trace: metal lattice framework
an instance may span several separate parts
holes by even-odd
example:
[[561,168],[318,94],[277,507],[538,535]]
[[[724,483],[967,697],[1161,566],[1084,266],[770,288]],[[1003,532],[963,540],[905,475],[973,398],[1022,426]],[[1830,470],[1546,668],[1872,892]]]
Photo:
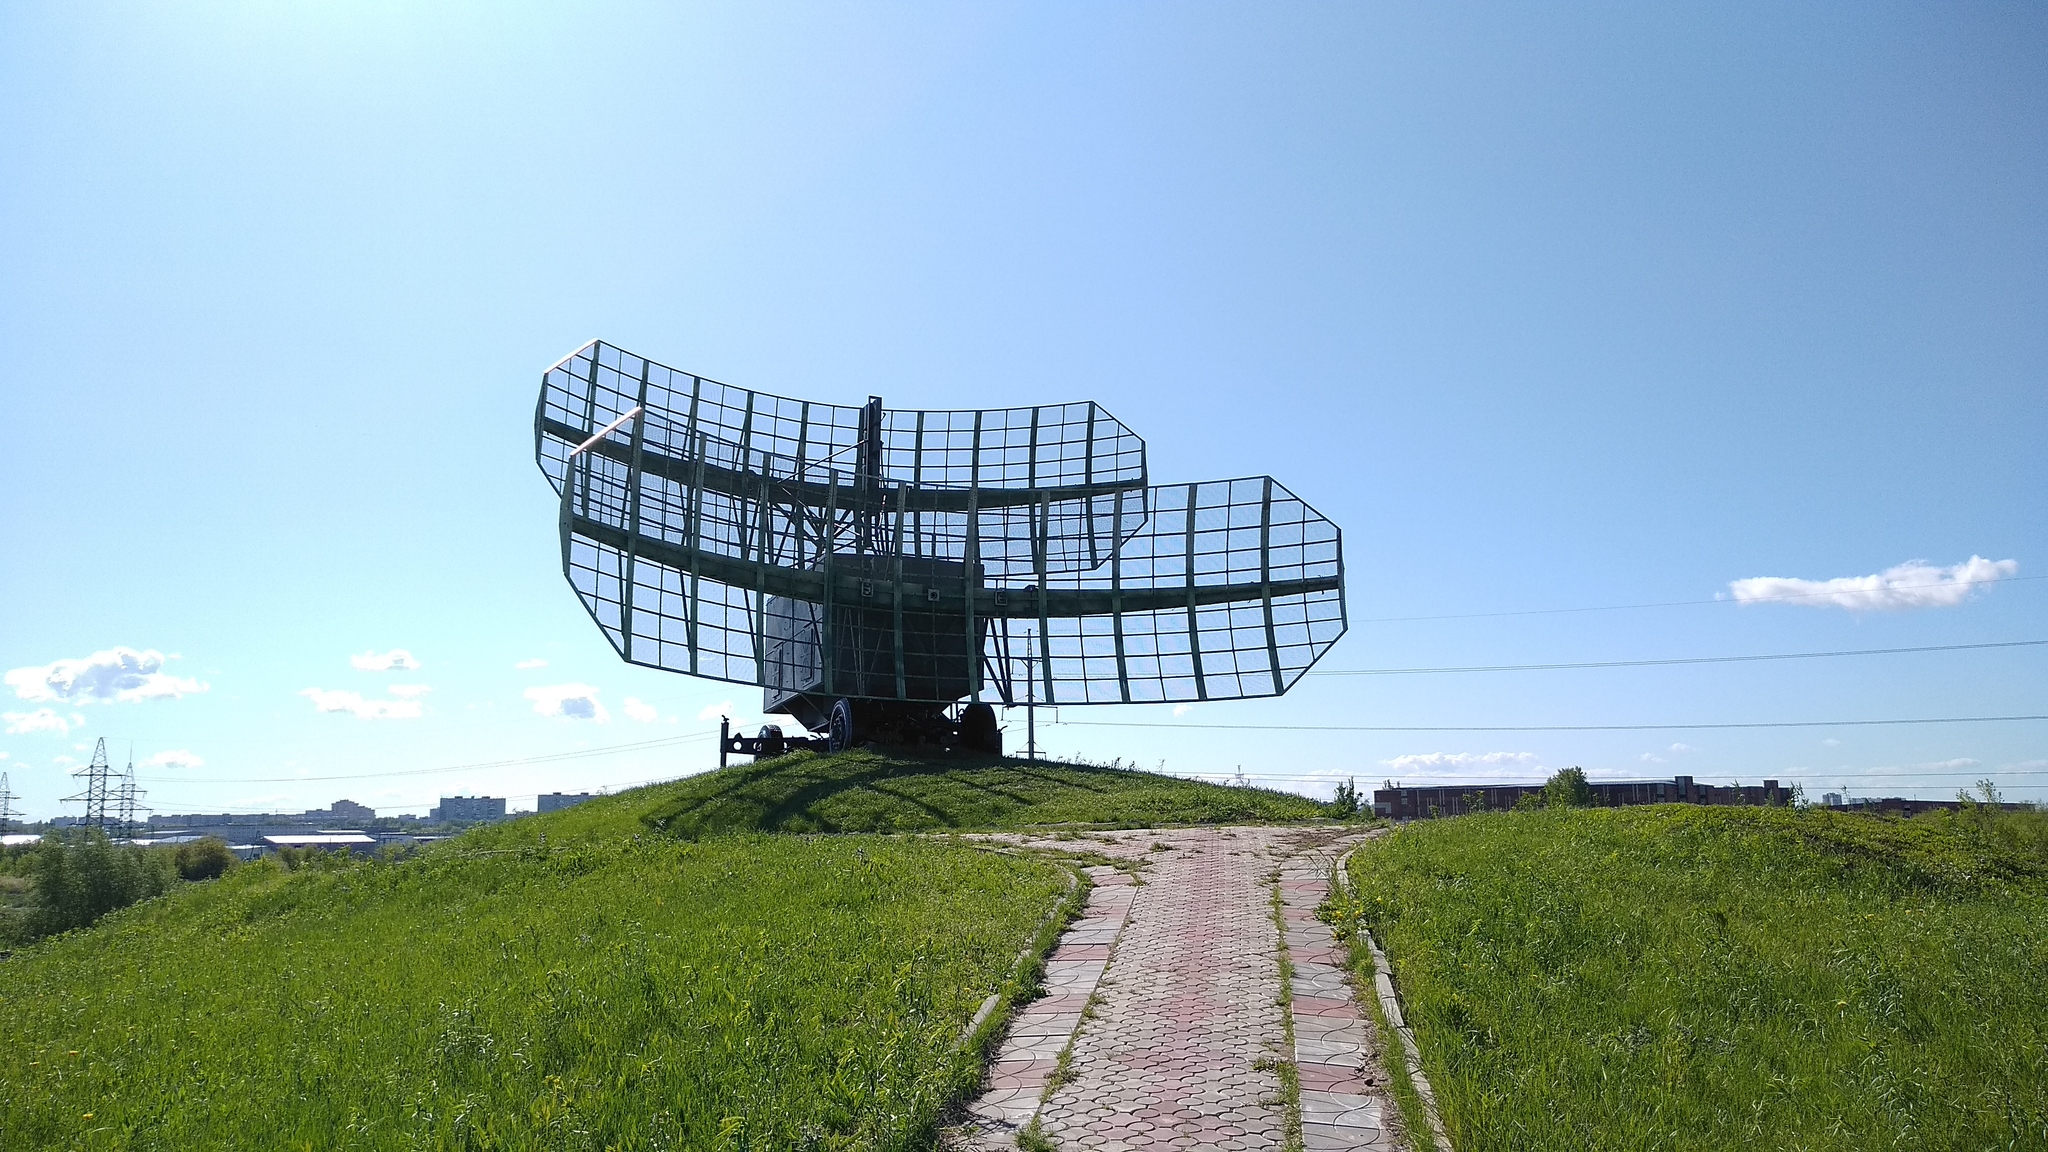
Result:
[[91,763],[71,773],[85,781],[85,788],[79,793],[62,799],[65,803],[82,802],[86,807],[81,824],[106,832],[118,818],[118,812],[113,810],[118,803],[113,782],[113,774],[107,756],[104,737],[97,740]]
[[147,820],[142,818],[151,809],[140,802],[147,793],[137,785],[131,749],[131,756],[126,770],[113,790],[114,823],[118,826],[121,835],[132,837],[141,835]]
[[621,657],[638,664],[765,687],[767,711],[787,711],[817,729],[833,697],[948,705],[961,699],[1070,704],[1190,701],[1282,694],[1345,630],[1340,530],[1269,476],[1149,487],[1142,439],[1094,402],[965,411],[886,411],[878,398],[858,408],[771,396],[680,372],[595,341],[546,372],[536,415],[537,459],[559,495],[563,570]]

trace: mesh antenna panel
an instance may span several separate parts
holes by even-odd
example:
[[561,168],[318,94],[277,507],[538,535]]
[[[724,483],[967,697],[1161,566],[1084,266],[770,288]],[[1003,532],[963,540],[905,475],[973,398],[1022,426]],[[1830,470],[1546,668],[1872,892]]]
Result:
[[[962,411],[885,410],[877,397],[859,408],[779,397],[704,379],[593,341],[545,372],[535,420],[537,461],[558,493],[564,574],[611,643],[628,662],[764,688],[764,712],[789,714],[836,749],[864,739],[1001,749],[990,701],[1068,705],[1212,700],[1283,694],[1345,631],[1340,529],[1268,476],[1149,487],[1143,440],[1094,402]],[[727,741],[734,750],[774,754],[786,741],[771,727],[757,740]]]

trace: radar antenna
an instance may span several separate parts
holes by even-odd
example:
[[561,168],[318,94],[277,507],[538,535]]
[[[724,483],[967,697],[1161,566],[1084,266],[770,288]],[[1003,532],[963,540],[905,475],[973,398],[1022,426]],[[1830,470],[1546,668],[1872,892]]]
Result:
[[787,715],[814,737],[786,735],[774,724],[752,737],[723,732],[720,752],[772,756],[798,745],[838,750],[866,741],[1001,753],[1001,733],[992,706],[1183,702],[1281,695],[1345,632],[1341,530],[1270,476],[1151,486],[1142,439],[1094,401],[965,411],[886,409],[878,396],[857,407],[772,396],[675,370],[602,342],[591,342],[545,372],[535,415],[536,459],[558,495],[562,571],[602,632],[627,662],[764,688],[763,712]]

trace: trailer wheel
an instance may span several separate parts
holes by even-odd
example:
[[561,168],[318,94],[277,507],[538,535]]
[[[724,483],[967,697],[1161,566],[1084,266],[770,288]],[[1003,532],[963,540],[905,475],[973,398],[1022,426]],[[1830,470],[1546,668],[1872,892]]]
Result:
[[861,735],[856,726],[854,705],[850,699],[840,698],[835,701],[829,714],[827,728],[828,750],[833,753],[843,752],[851,748]]
[[787,741],[781,728],[777,725],[765,725],[758,731],[756,759],[767,759],[781,756],[787,752]]
[[976,702],[966,706],[961,715],[959,727],[962,743],[969,751],[997,756],[1002,755],[1002,733],[998,726],[993,708],[989,704]]

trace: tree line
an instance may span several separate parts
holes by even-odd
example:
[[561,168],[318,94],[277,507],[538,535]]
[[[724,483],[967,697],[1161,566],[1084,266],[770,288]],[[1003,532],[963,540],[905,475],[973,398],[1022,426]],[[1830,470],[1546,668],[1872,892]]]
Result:
[[211,838],[173,846],[117,845],[97,829],[83,829],[61,836],[52,833],[34,845],[9,849],[0,864],[0,945],[23,944],[51,934],[89,926],[110,912],[165,893],[180,884],[218,878],[238,862],[224,841]]

